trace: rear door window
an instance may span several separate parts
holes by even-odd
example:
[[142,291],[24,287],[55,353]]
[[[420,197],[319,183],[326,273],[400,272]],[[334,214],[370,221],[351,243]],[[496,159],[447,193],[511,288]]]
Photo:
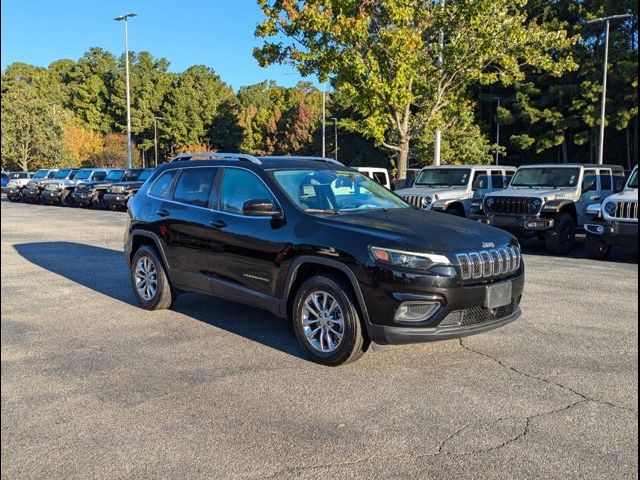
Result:
[[156,180],[150,188],[148,193],[152,196],[163,199],[168,197],[168,194],[171,188],[172,183],[177,171],[178,170],[170,170],[161,174]]
[[600,174],[601,190],[608,191],[614,190],[613,189],[613,187],[611,173],[610,171],[601,171]]
[[187,168],[182,171],[176,183],[173,195],[173,200],[177,202],[200,207],[208,207],[213,184],[217,170],[217,168],[213,167],[211,168]]

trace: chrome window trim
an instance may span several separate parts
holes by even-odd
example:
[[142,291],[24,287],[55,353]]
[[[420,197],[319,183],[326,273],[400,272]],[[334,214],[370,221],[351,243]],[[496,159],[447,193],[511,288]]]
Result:
[[267,215],[263,216],[252,216],[234,213],[208,207],[203,207],[160,197],[150,194],[150,191],[161,176],[170,171],[177,171],[178,175],[172,180],[171,190],[171,194],[173,194],[174,184],[179,177],[180,171],[187,169],[201,169],[205,168],[220,169],[230,168],[244,170],[249,172],[258,178],[266,187],[273,197],[280,211],[284,214],[284,210],[281,205],[278,199],[273,192],[273,190],[256,173],[249,169],[237,166],[215,165],[199,165],[195,166],[186,166],[182,167],[178,166],[174,168],[168,168],[161,173],[147,189],[145,193],[148,197],[170,203],[183,206],[201,209],[211,212],[234,216],[247,219],[260,220],[270,219],[271,217]]

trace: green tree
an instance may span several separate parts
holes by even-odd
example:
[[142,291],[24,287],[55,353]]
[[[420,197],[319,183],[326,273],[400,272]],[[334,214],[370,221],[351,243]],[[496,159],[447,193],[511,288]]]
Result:
[[5,87],[3,82],[1,109],[2,134],[1,139],[1,154],[3,166],[24,170],[28,170],[45,166],[57,166],[61,156],[61,125],[56,122],[53,109],[45,100],[37,88],[26,83],[18,83]]
[[[559,74],[573,66],[571,59],[562,54],[572,42],[563,30],[549,30],[543,25],[528,21],[524,7],[526,0],[458,0],[448,3],[444,9],[434,2],[422,0],[389,0],[382,2],[347,0],[310,0],[302,2],[257,0],[267,18],[256,30],[256,36],[269,38],[278,37],[276,41],[268,41],[253,54],[263,66],[275,63],[292,63],[303,75],[316,74],[323,80],[329,77],[336,91],[345,91],[362,120],[348,124],[397,154],[399,176],[404,178],[412,138],[442,124],[441,112],[448,105],[456,102],[472,82],[509,84],[524,77],[524,68],[529,67]],[[446,39],[443,50],[438,47],[441,31]],[[440,54],[445,59],[441,66],[437,60]],[[281,36],[287,36],[291,41],[281,42]]]

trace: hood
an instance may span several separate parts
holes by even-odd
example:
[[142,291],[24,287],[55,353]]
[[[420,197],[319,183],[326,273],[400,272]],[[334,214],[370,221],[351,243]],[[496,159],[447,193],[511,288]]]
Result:
[[396,190],[395,193],[400,196],[411,195],[428,196],[435,197],[437,195],[439,199],[446,198],[459,198],[467,189],[467,187],[442,187],[440,186],[436,187],[418,186],[414,185],[413,187],[399,190]]
[[508,232],[470,220],[446,214],[416,209],[394,209],[387,211],[374,211],[332,215],[322,220],[324,229],[343,230],[370,236],[370,243],[378,246],[418,252],[450,254],[486,249],[486,243],[493,243],[497,247],[516,243],[515,238]]
[[616,194],[610,196],[606,198],[605,202],[608,201],[631,202],[638,202],[638,191],[635,189],[629,189]]
[[565,198],[575,199],[578,195],[577,190],[570,188],[537,188],[519,187],[517,188],[510,188],[488,194],[487,197],[495,197],[528,198],[536,198],[554,200]]
[[101,180],[103,181],[97,181],[81,182],[78,186],[82,185],[84,187],[88,188],[88,189],[100,186],[100,187],[107,186],[107,187],[112,185],[117,182],[111,181]]

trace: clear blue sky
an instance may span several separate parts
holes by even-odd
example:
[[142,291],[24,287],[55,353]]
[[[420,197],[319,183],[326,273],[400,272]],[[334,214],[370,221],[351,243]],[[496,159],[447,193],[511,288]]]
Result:
[[6,0],[1,2],[1,64],[3,71],[8,64],[17,61],[47,67],[52,61],[62,58],[77,59],[92,46],[100,47],[119,56],[124,50],[123,23],[112,20],[115,16],[129,12],[136,12],[139,16],[131,19],[129,25],[129,48],[136,51],[146,50],[156,57],[165,57],[171,62],[170,71],[179,72],[194,64],[204,64],[214,69],[224,81],[236,89],[241,86],[270,79],[289,87],[302,79],[294,69],[288,66],[260,67],[252,56],[252,49],[261,43],[253,34],[256,25],[260,22],[262,14],[254,0],[137,0]]

